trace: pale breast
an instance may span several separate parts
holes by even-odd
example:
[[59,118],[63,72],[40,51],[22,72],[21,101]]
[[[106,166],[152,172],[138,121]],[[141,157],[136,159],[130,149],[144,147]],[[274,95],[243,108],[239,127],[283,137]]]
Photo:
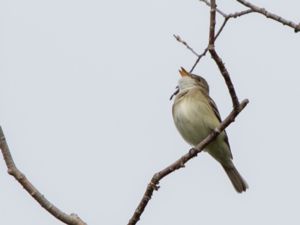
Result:
[[207,102],[203,97],[205,96],[199,96],[195,98],[191,98],[190,94],[186,94],[180,99],[175,100],[173,107],[173,118],[176,126],[178,130],[182,136],[187,142],[193,146],[197,145],[200,142],[211,132],[211,130],[215,128],[219,123],[218,119],[215,117],[213,111]]

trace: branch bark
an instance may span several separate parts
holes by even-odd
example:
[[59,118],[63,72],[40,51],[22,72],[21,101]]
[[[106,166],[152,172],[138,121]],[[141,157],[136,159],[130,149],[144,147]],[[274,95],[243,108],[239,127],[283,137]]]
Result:
[[68,215],[62,211],[54,205],[41,194],[38,190],[26,177],[16,166],[13,159],[11,154],[4,134],[1,125],[0,128],[0,147],[4,160],[6,164],[8,173],[14,177],[32,197],[45,209],[52,215],[58,219],[66,224],[73,225],[86,225],[86,224],[80,217],[75,214]]
[[216,15],[216,8],[217,8],[215,0],[211,0],[210,7],[210,16],[209,37],[209,46],[208,48],[210,53],[212,57],[216,63],[225,81],[229,91],[232,100],[233,108],[237,110],[238,110],[239,105],[239,101],[237,96],[232,82],[228,71],[225,66],[225,65],[215,49],[215,35]]

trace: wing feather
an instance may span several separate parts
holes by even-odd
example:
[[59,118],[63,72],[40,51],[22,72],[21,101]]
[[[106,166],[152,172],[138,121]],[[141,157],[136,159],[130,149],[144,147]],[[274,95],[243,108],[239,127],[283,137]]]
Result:
[[[215,102],[214,101],[208,94],[208,92],[206,95],[209,100],[209,103],[211,107],[212,108],[215,115],[218,119],[221,124],[222,120],[219,112]],[[225,130],[224,131],[224,140],[227,145],[228,145],[231,157],[232,158],[233,158],[229,142],[227,134]]]

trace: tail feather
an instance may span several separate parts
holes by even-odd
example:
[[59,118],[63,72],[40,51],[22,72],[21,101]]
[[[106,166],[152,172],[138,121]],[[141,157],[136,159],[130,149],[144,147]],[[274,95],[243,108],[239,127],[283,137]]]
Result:
[[244,191],[248,188],[248,184],[247,183],[242,177],[237,170],[233,164],[230,167],[222,165],[229,178],[235,189],[238,193],[240,193]]

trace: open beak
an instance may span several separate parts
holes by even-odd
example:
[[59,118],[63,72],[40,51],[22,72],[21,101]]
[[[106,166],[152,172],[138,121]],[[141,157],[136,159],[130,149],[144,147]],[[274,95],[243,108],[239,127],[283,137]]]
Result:
[[190,73],[186,71],[182,66],[181,69],[180,68],[179,72],[182,77],[189,76],[190,76]]
[[[182,77],[189,76],[190,76],[190,73],[187,71],[182,67],[181,68],[179,71],[179,72]],[[179,88],[177,85],[175,92],[170,96],[170,100],[173,100],[171,99],[179,93]]]

